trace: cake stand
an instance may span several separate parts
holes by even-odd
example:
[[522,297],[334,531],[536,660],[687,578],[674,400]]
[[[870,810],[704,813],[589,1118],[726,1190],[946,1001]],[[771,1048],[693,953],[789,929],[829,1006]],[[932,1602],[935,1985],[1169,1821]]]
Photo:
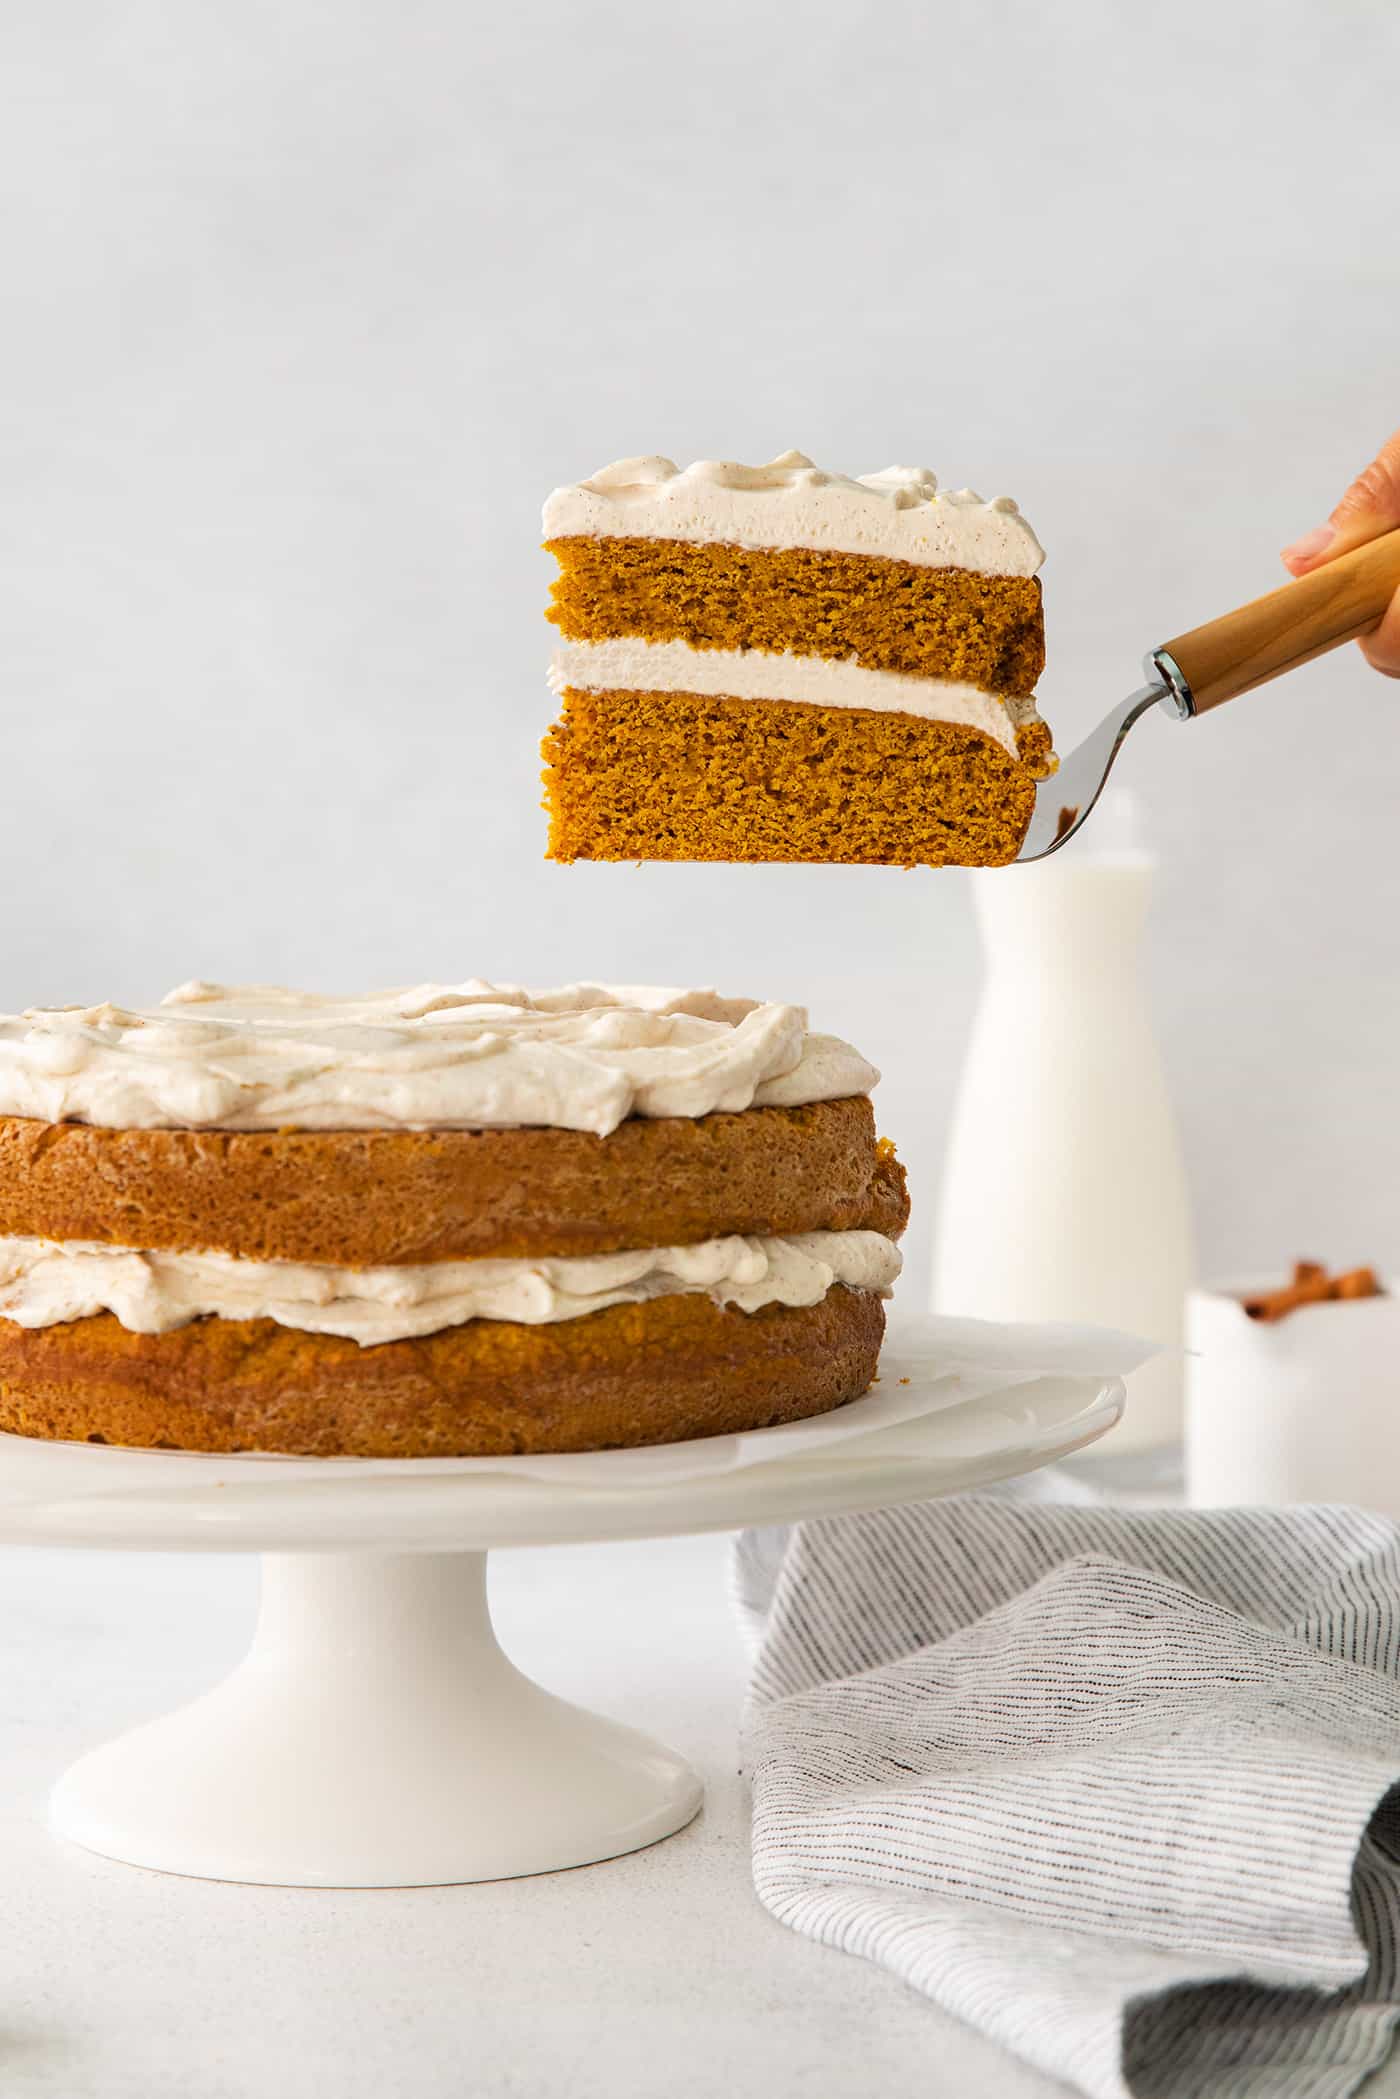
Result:
[[659,1480],[629,1451],[552,1460],[543,1474],[513,1473],[497,1460],[399,1462],[208,1457],[0,1438],[0,1541],[53,1545],[263,1553],[261,1609],[249,1654],[229,1677],[193,1702],[83,1756],[57,1784],[51,1809],[56,1829],[92,1852],[166,1872],[265,1884],[350,1887],[433,1885],[526,1875],[603,1860],[654,1842],[685,1826],[701,1806],[701,1783],[683,1758],[629,1728],[564,1702],[519,1674],[495,1642],[485,1596],[487,1549],[711,1531],[915,1501],[1015,1476],[1087,1445],[1118,1420],[1124,1392],[1117,1378],[1054,1376],[954,1404],[914,1353],[907,1381],[887,1346],[881,1378],[928,1390],[927,1412],[813,1449],[780,1427],[746,1440],[756,1462]]

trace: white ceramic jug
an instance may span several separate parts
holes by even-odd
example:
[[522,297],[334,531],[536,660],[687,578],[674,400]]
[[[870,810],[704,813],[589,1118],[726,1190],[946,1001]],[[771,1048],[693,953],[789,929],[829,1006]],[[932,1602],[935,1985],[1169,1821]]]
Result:
[[[1003,1320],[1069,1320],[1108,1325],[1160,1341],[1167,1351],[1131,1376],[1125,1421],[1098,1448],[1120,1455],[1180,1441],[1182,1422],[1182,1338],[1185,1295],[1194,1277],[1190,1221],[1179,1144],[1140,980],[1141,934],[1155,866],[1152,856],[1130,844],[1096,850],[1069,848],[1045,862],[971,876],[988,969],[956,1105],[939,1212],[932,1301],[936,1311]],[[1112,840],[1132,825],[1123,802],[1095,818],[1095,836]]]

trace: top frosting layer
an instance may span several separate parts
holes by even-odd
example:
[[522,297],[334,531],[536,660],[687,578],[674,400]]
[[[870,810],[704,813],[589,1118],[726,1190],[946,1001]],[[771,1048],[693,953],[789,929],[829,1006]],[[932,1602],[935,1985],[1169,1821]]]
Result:
[[931,567],[957,567],[993,574],[1031,576],[1045,558],[1036,536],[1010,497],[986,501],[972,490],[940,491],[935,476],[925,468],[894,467],[853,479],[821,470],[800,452],[788,451],[760,468],[723,461],[698,461],[683,470],[662,456],[618,461],[579,483],[554,490],[544,506],[545,539],[575,535],[661,538],[725,543],[758,548],[794,546],[896,559]]
[[691,1117],[757,1105],[791,1106],[869,1092],[879,1075],[848,1043],[810,1031],[801,1007],[721,997],[713,991],[580,984],[536,993],[474,980],[455,986],[423,985],[350,1000],[261,986],[231,988],[194,981],[170,993],[156,1009],[113,1007],[36,1009],[0,1019],[0,1114],[121,1128],[309,1129],[559,1127],[606,1134],[630,1115]]

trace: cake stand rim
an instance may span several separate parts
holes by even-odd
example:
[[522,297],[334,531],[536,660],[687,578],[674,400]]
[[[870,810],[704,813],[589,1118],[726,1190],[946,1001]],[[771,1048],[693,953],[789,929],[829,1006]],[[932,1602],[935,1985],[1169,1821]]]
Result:
[[[1127,1393],[1120,1377],[1062,1374],[1008,1386],[952,1406],[938,1406],[900,1425],[794,1456],[678,1480],[611,1486],[557,1484],[495,1470],[481,1475],[444,1471],[355,1476],[355,1460],[339,1460],[325,1479],[281,1479],[275,1466],[256,1458],[231,1459],[201,1487],[119,1489],[101,1468],[132,1453],[78,1444],[46,1445],[48,1452],[67,1451],[84,1476],[83,1491],[0,1499],[0,1542],[94,1549],[249,1552],[451,1552],[687,1535],[890,1506],[988,1486],[1038,1469],[1094,1443],[1120,1420]],[[0,1485],[6,1449],[27,1440],[0,1434]],[[988,1431],[960,1453],[958,1431]]]

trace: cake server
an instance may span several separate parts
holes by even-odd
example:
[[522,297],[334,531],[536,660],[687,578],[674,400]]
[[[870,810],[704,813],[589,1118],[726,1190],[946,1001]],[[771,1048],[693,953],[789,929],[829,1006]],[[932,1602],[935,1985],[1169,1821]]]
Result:
[[1036,861],[1054,852],[1076,834],[1093,809],[1129,732],[1148,711],[1158,707],[1176,721],[1187,722],[1377,627],[1400,584],[1400,530],[1393,530],[1245,605],[1149,651],[1143,665],[1150,682],[1121,703],[1060,765],[1055,775],[1039,784],[1033,817],[1016,862]]

